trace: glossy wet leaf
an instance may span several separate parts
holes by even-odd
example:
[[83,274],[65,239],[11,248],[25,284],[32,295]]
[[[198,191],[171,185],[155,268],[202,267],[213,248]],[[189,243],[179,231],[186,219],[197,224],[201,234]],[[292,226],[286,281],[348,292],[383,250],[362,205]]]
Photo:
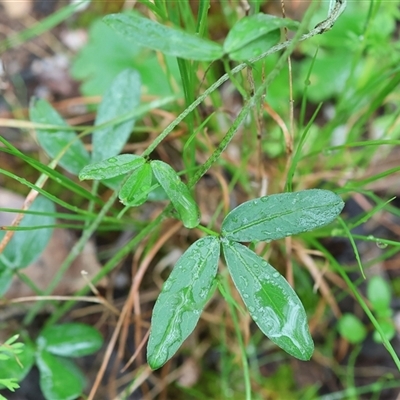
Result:
[[84,375],[82,373],[71,361],[66,358],[56,356],[45,351],[39,351],[36,356],[36,364],[40,372],[40,387],[46,399],[50,400],[54,399],[61,400],[73,400],[79,397],[85,385]]
[[102,335],[92,326],[80,323],[65,323],[65,324],[49,326],[42,330],[37,340],[38,347],[56,355],[68,357],[78,357],[94,353],[101,348],[103,341]]
[[264,334],[289,354],[301,360],[308,360],[312,355],[314,347],[309,331],[306,313],[300,300],[292,288],[282,275],[263,259],[242,244],[222,239],[223,251],[227,266],[234,282],[252,318]]
[[[51,226],[55,224],[55,219],[50,215],[39,215],[26,213],[19,226],[22,228],[26,227],[35,227],[38,229],[16,231],[4,251],[0,256],[0,270],[11,269],[11,270],[24,268],[35,261],[40,255],[47,245],[54,229],[50,227],[40,228],[42,226]],[[29,209],[31,211],[50,214],[55,212],[54,203],[42,196],[38,196]],[[0,231],[0,240],[5,235],[5,231]],[[0,280],[9,274],[0,274]],[[0,288],[0,293],[2,292],[2,288]]]
[[[105,93],[102,101],[98,109],[95,124],[97,126],[115,119],[124,115],[133,110],[140,104],[141,84],[140,75],[136,70],[126,69],[120,73],[113,81],[110,87]],[[93,132],[92,139],[93,146],[92,161],[97,162],[118,155],[126,143],[131,133],[135,123],[135,119],[131,118],[123,122],[111,125],[101,129],[97,129]]]
[[131,154],[122,154],[114,157],[109,158],[105,160],[87,165],[80,171],[79,175],[79,179],[82,180],[90,179],[97,180],[107,179],[111,178],[128,173],[128,172],[133,170],[145,163],[145,159],[139,156]]
[[214,280],[217,272],[220,249],[220,240],[215,237],[208,236],[197,241],[181,256],[164,285],[154,307],[151,323],[151,330],[147,350],[147,360],[152,369],[160,368],[171,358],[194,329],[199,319],[201,312],[215,289]]
[[245,202],[230,212],[225,218],[222,224],[222,235],[231,240],[245,242],[274,240],[312,230],[330,223],[339,215],[344,206],[343,202],[340,197],[331,191],[318,189],[312,189],[303,191],[270,195]]
[[90,155],[86,150],[82,142],[73,131],[62,128],[69,126],[53,107],[49,103],[44,100],[38,100],[32,102],[30,106],[30,120],[35,123],[55,125],[61,127],[57,130],[47,129],[36,129],[36,133],[37,139],[41,146],[49,156],[50,158],[54,158],[62,151],[67,148],[66,152],[60,160],[59,165],[72,174],[77,175],[84,166],[90,163]]
[[156,22],[138,15],[112,14],[103,18],[103,21],[126,39],[130,39],[134,44],[160,51],[165,54],[191,60],[206,61],[211,61],[220,58],[223,53],[222,48],[219,44],[189,33],[176,29],[162,25]]
[[[29,345],[25,345],[22,351],[17,355],[19,362],[18,364],[15,356],[11,356],[9,359],[0,361],[0,377],[3,378],[3,377],[12,378],[19,382],[23,380],[33,366],[34,362],[35,349]],[[0,390],[2,387],[0,384]]]
[[151,162],[151,166],[155,177],[160,184],[162,186],[177,212],[185,227],[190,228],[196,227],[200,221],[200,211],[188,188],[181,180],[173,168],[161,161],[156,160]]
[[120,201],[125,205],[134,206],[138,206],[142,204],[147,200],[148,196],[149,190],[151,186],[153,176],[151,167],[149,163],[145,163],[134,171],[128,179],[124,184],[119,194]]
[[224,52],[228,54],[231,59],[236,60],[243,60],[253,58],[261,54],[279,42],[281,35],[280,28],[286,27],[289,29],[295,29],[299,26],[298,22],[285,18],[280,18],[270,15],[260,13],[246,17],[238,21],[229,32],[226,38],[223,46]]

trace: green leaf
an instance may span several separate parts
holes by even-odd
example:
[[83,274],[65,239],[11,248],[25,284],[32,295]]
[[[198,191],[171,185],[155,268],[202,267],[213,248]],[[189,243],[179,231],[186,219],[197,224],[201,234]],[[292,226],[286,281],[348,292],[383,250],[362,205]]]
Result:
[[200,221],[200,211],[189,190],[185,184],[180,179],[174,169],[167,164],[159,160],[151,161],[151,166],[155,177],[165,191],[175,208],[185,227],[190,228],[196,227]]
[[309,332],[306,313],[300,300],[290,285],[270,264],[243,245],[223,238],[222,243],[226,263],[234,283],[254,321],[266,336],[289,354],[301,360],[308,360],[312,355],[314,348],[313,342]]
[[54,158],[63,150],[68,147],[65,153],[58,163],[71,174],[77,175],[82,168],[90,162],[90,157],[83,144],[77,137],[75,133],[70,130],[63,130],[63,127],[70,127],[51,105],[44,100],[32,101],[30,107],[30,120],[35,123],[55,125],[61,127],[57,130],[45,129],[36,129],[37,138],[41,146],[50,157]]
[[202,310],[215,289],[214,280],[217,272],[220,249],[219,238],[208,236],[197,241],[181,256],[164,285],[154,307],[151,324],[151,330],[147,350],[147,360],[152,369],[160,368],[171,358],[194,329],[199,319]]
[[185,59],[203,61],[211,61],[221,58],[223,53],[222,48],[219,44],[182,31],[165,26],[149,19],[136,15],[112,14],[103,18],[103,21],[118,33],[124,37],[129,39],[134,43],[170,55]]
[[367,291],[367,296],[371,303],[373,307],[374,311],[378,312],[382,310],[390,309],[391,295],[391,290],[389,284],[381,276],[375,276],[368,280]]
[[123,154],[98,162],[90,164],[86,166],[80,171],[79,175],[79,179],[82,180],[90,179],[99,180],[106,179],[125,174],[128,172],[133,170],[145,163],[145,159],[139,156],[131,154]]
[[56,356],[45,351],[37,352],[36,359],[36,363],[40,373],[40,387],[46,399],[51,400],[55,399],[60,400],[74,400],[81,394],[85,385],[85,381],[82,373],[71,361],[66,358]]
[[[15,379],[11,378],[12,379],[7,378],[5,379],[0,379],[0,388],[5,388],[8,390],[13,392],[20,387],[16,381]],[[0,400],[7,400],[5,397],[0,394]]]
[[[5,267],[5,263],[7,265],[9,264],[7,260],[3,254],[0,254],[0,296],[2,296],[6,293],[10,286],[11,285],[14,273],[14,270],[9,268]],[[0,232],[0,239],[5,235]]]
[[[380,327],[382,330],[387,340],[392,340],[396,333],[396,328],[393,320],[389,319],[380,319],[378,320]],[[379,332],[375,330],[373,334],[373,340],[378,343],[383,343],[382,337],[381,336]]]
[[[106,92],[98,109],[95,125],[97,126],[115,119],[122,116],[137,107],[140,103],[140,94],[141,86],[140,77],[137,71],[130,69],[126,69],[119,74],[113,81],[110,88]],[[126,143],[131,133],[136,120],[132,118],[124,122],[104,128],[95,130],[92,136],[93,149],[92,158],[93,163],[118,155]]]
[[238,21],[229,32],[225,40],[223,47],[224,53],[227,53],[231,59],[239,61],[256,57],[266,51],[279,42],[281,35],[280,28],[286,27],[289,29],[298,29],[299,23],[293,20],[280,18],[270,15],[260,13],[246,17]]
[[153,176],[151,167],[149,163],[145,163],[134,171],[132,174],[124,184],[119,194],[120,201],[125,205],[134,207],[143,204],[147,200],[150,187],[151,187],[152,179]]
[[[40,255],[47,245],[53,232],[53,228],[45,228],[41,229],[37,229],[16,231],[4,251],[0,256],[0,270],[11,269],[17,269],[24,268],[35,261]],[[20,227],[46,226],[55,224],[55,219],[50,215],[44,215],[26,214],[21,222]],[[30,211],[46,212],[50,214],[55,212],[55,208],[53,203],[42,196],[38,196],[31,206]],[[9,274],[5,273],[0,273],[0,282],[1,282],[0,293],[7,285]],[[0,233],[0,240],[5,235],[4,231]]]
[[341,336],[345,338],[349,342],[353,344],[357,344],[363,342],[367,334],[366,328],[363,324],[357,317],[352,314],[347,313],[342,315],[342,316],[338,323],[338,330]]
[[277,194],[258,198],[244,203],[233,210],[226,216],[222,224],[222,235],[231,240],[245,242],[274,240],[312,230],[332,222],[340,213],[344,206],[342,199],[331,191],[318,189],[312,189],[297,192]]
[[[170,86],[168,77],[158,61],[156,53],[151,50],[141,48],[135,43],[119,35],[112,29],[100,20],[93,23],[89,29],[89,37],[87,45],[82,49],[74,60],[71,71],[72,76],[76,79],[83,80],[81,87],[83,94],[87,96],[102,95],[110,86],[113,79],[121,72],[127,68],[134,68],[140,73],[143,93],[157,95],[161,97],[171,95],[172,91]],[[167,70],[171,72],[174,79],[179,85],[180,79],[176,58],[167,56],[166,59]]]
[[[25,377],[33,366],[34,362],[35,349],[31,345],[26,344],[22,352],[16,356],[12,356],[9,359],[0,361],[0,377],[14,379],[18,382],[21,382]],[[19,364],[17,361],[18,358]],[[1,385],[0,389],[2,389]]]
[[45,350],[56,355],[68,357],[79,357],[94,353],[101,348],[103,341],[102,335],[94,327],[81,323],[67,323],[65,324],[49,326],[42,330],[37,340],[37,344],[40,350]]

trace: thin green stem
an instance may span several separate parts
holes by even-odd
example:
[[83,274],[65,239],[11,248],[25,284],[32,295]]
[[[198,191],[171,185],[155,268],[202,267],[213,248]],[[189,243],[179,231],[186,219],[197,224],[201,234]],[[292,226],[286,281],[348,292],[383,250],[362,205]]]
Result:
[[322,252],[325,256],[330,262],[335,269],[341,276],[348,286],[362,308],[374,326],[381,336],[382,342],[391,356],[395,364],[400,372],[400,360],[395,351],[378,322],[371,311],[369,309],[366,303],[351,280],[349,278],[344,270],[332,255],[315,239],[310,237],[310,244]]
[[[240,64],[231,70],[232,75],[238,73],[244,69],[250,64],[252,64],[264,58],[281,50],[291,48],[287,53],[288,56],[293,50],[295,45],[300,42],[322,33],[330,29],[334,24],[346,7],[346,0],[336,0],[336,4],[332,12],[327,19],[322,22],[309,32],[307,34],[301,35],[302,31],[306,25],[304,22],[308,24],[315,7],[311,6],[306,15],[309,15],[303,20],[299,29],[294,38],[274,46],[259,56],[246,62]],[[178,124],[213,92],[229,79],[229,75],[226,73],[206,90],[172,122],[167,126],[164,130],[142,154],[143,157],[146,157],[153,152],[158,145],[169,135]],[[283,65],[278,70],[271,80],[272,81],[279,72]],[[284,63],[287,57],[287,56],[280,62]],[[269,81],[265,87],[271,82]]]
[[[234,328],[237,338],[239,344],[242,362],[246,396],[246,400],[251,400],[252,396],[251,391],[251,384],[249,366],[246,353],[246,349],[243,340],[236,312],[236,310],[231,301],[227,301],[229,308],[230,313],[233,322]],[[223,277],[223,282],[222,284],[225,292],[232,298],[229,285],[227,283],[226,277]]]

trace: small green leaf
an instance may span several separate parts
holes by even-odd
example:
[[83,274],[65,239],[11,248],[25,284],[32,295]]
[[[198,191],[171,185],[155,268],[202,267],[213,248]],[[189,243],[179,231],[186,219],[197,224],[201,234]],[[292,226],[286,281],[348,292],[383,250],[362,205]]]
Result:
[[165,191],[175,208],[185,227],[190,228],[196,227],[200,221],[200,212],[197,204],[192,197],[190,192],[186,185],[181,181],[174,169],[167,164],[159,160],[151,161],[151,166],[155,177]]
[[61,400],[74,400],[81,394],[85,384],[85,380],[83,375],[79,369],[72,362],[66,358],[56,356],[45,351],[37,352],[36,359],[36,363],[40,373],[40,387],[46,399],[50,400],[54,399]]
[[340,213],[344,206],[342,199],[331,191],[318,189],[312,189],[297,192],[277,194],[258,198],[244,203],[233,210],[226,216],[222,224],[222,235],[231,240],[245,242],[274,240],[312,230],[332,222]]
[[82,180],[90,179],[99,180],[106,179],[125,174],[128,172],[133,170],[145,163],[145,159],[139,156],[131,154],[123,154],[98,162],[90,164],[86,166],[80,171],[79,175],[79,179]]
[[[11,379],[15,379],[17,382],[21,382],[28,373],[33,366],[34,362],[35,349],[31,345],[26,344],[22,352],[16,356],[12,355],[10,359],[2,360],[0,363],[0,377],[6,377]],[[2,388],[0,385],[0,389]]]
[[[17,269],[24,268],[35,261],[40,255],[47,245],[53,232],[53,228],[43,228],[41,229],[23,230],[15,232],[12,238],[2,254],[0,256],[0,271],[7,269]],[[55,224],[55,220],[51,215],[55,210],[54,203],[40,195],[33,203],[29,210],[32,211],[48,213],[50,215],[44,215],[26,214],[21,222],[20,227],[33,227],[50,226]],[[0,276],[1,287],[0,285],[0,293],[4,293],[7,289],[9,274],[1,271]],[[0,233],[0,239],[5,235],[4,231]]]
[[280,28],[286,27],[289,29],[297,29],[299,25],[298,22],[285,18],[280,18],[270,15],[260,13],[246,17],[238,21],[229,32],[225,40],[223,47],[224,52],[228,54],[231,59],[238,60],[250,59],[259,55],[266,51],[280,41]]
[[49,352],[56,355],[68,357],[79,357],[94,353],[101,348],[103,341],[101,334],[93,327],[85,324],[77,323],[67,323],[60,325],[55,325],[47,327],[41,332],[37,340],[37,343],[40,350],[44,349]]
[[[392,320],[388,318],[386,319],[380,319],[378,320],[380,327],[382,330],[385,336],[388,341],[392,340],[396,333],[396,328],[393,320]],[[375,330],[373,334],[373,340],[378,343],[383,343],[382,337],[380,333],[379,332]]]
[[153,176],[151,167],[149,163],[145,163],[134,171],[132,174],[124,184],[119,194],[120,201],[125,205],[134,207],[143,204],[147,200],[150,187],[151,187],[152,179]]
[[[135,109],[140,103],[141,85],[140,76],[136,70],[126,69],[120,73],[113,81],[110,87],[103,96],[103,100],[99,106],[95,122],[95,126],[111,121]],[[121,151],[126,143],[131,133],[136,120],[132,118],[121,123],[111,125],[101,129],[96,129],[92,136],[93,149],[92,158],[93,163],[118,155]]]
[[375,312],[378,312],[382,310],[386,310],[390,308],[391,296],[391,290],[389,285],[381,276],[375,276],[368,280],[367,291],[367,296],[371,303]]
[[165,26],[149,19],[136,15],[112,14],[103,18],[104,22],[122,36],[141,46],[160,51],[165,54],[191,60],[206,61],[211,61],[221,58],[223,53],[222,48],[219,44],[189,33]]
[[301,360],[309,360],[312,355],[314,348],[313,342],[309,332],[306,313],[300,300],[288,282],[267,262],[242,244],[223,239],[222,244],[226,263],[234,283],[254,321],[266,336],[289,354]]
[[55,125],[61,127],[57,130],[45,129],[36,129],[37,138],[41,146],[52,159],[56,156],[64,149],[68,147],[63,157],[59,160],[59,165],[72,174],[77,175],[82,168],[90,162],[90,157],[83,144],[77,137],[75,133],[70,130],[63,130],[63,127],[70,127],[51,105],[44,100],[38,100],[32,102],[30,106],[30,120],[35,123]]
[[164,285],[154,307],[151,324],[151,330],[147,350],[147,360],[152,369],[160,368],[171,358],[194,329],[199,319],[201,312],[215,289],[214,280],[217,272],[220,249],[219,238],[208,236],[197,241],[181,256]]
[[363,342],[367,334],[366,328],[363,324],[357,317],[352,314],[347,313],[342,315],[342,316],[338,323],[338,330],[341,336],[345,338],[349,342],[353,344],[357,344]]

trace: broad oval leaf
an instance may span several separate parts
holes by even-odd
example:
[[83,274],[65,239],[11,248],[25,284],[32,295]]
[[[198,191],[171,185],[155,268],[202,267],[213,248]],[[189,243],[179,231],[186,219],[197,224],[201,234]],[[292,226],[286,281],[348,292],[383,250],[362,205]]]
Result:
[[[0,257],[0,270],[10,269],[11,270],[24,268],[38,259],[43,250],[45,249],[51,237],[53,230],[52,226],[55,224],[55,219],[51,215],[55,210],[54,203],[42,196],[38,196],[31,206],[29,210],[40,214],[34,214],[26,213],[19,226],[21,228],[33,228],[31,229],[16,231],[9,243]],[[0,273],[0,280],[4,279],[7,280],[10,274],[5,273]],[[0,232],[0,240],[5,235],[5,231]],[[3,288],[0,287],[0,293],[2,293]]]
[[47,154],[52,158],[56,157],[60,152],[67,148],[65,153],[60,160],[59,163],[63,168],[74,175],[78,175],[79,171],[86,165],[90,163],[90,157],[81,140],[77,139],[77,135],[72,131],[64,128],[69,128],[69,126],[64,120],[50,104],[44,100],[32,101],[30,107],[30,120],[35,123],[55,125],[61,127],[57,130],[47,129],[36,129],[36,133],[38,141]]
[[45,350],[56,355],[68,357],[79,357],[94,353],[101,348],[103,341],[102,335],[92,326],[80,323],[67,323],[65,324],[49,326],[42,330],[37,340],[37,343],[40,350]]
[[200,211],[188,188],[181,180],[173,168],[164,162],[157,160],[155,160],[150,163],[155,177],[165,191],[175,208],[185,227],[190,228],[196,227],[200,221]]
[[343,202],[340,197],[331,191],[319,189],[312,189],[303,191],[270,195],[245,202],[230,212],[225,218],[222,224],[222,235],[231,240],[245,242],[274,240],[312,230],[332,222],[340,213],[344,206]]
[[122,154],[117,156],[109,158],[105,160],[87,165],[80,171],[79,176],[79,180],[85,180],[89,179],[98,180],[107,179],[122,175],[137,168],[145,163],[145,159],[139,156],[131,154]]
[[286,27],[289,29],[295,29],[299,26],[298,22],[285,18],[281,18],[266,14],[260,13],[243,18],[236,23],[229,32],[223,45],[223,50],[234,60],[241,60],[255,57],[266,51],[280,41],[280,28]]
[[147,361],[152,369],[160,368],[171,358],[194,329],[199,319],[201,312],[215,289],[214,280],[217,272],[220,249],[220,240],[215,237],[208,236],[197,241],[181,256],[164,285],[154,307],[152,316],[150,336],[147,349]]
[[300,300],[292,288],[282,275],[263,259],[242,244],[223,239],[222,242],[224,255],[226,263],[235,285],[241,296],[254,321],[266,336],[289,354],[301,360],[310,360],[314,349],[314,345],[309,331],[306,313]]
[[375,312],[379,313],[386,310],[389,310],[392,296],[390,286],[386,280],[380,276],[377,275],[370,278],[367,285],[367,296],[372,305]]
[[341,336],[349,342],[353,344],[358,344],[362,343],[365,339],[367,335],[367,330],[362,322],[354,314],[344,313],[338,323],[338,330]]
[[[114,120],[133,110],[140,104],[141,86],[140,74],[135,70],[127,69],[119,74],[113,81],[110,87],[105,93],[102,101],[98,108],[95,126]],[[97,162],[118,155],[126,143],[131,133],[135,123],[135,119],[131,118],[121,123],[115,124],[94,131],[92,137],[93,148],[92,161]]]
[[120,201],[125,205],[133,207],[138,206],[142,204],[147,200],[152,181],[153,176],[151,167],[149,163],[145,163],[134,171],[128,179],[124,184],[120,191],[119,196]]
[[191,60],[206,61],[212,61],[223,56],[222,46],[216,43],[174,28],[167,27],[149,19],[136,15],[112,14],[103,18],[104,22],[125,38],[129,39],[134,43],[155,50],[157,50],[165,54]]
[[37,352],[36,359],[36,364],[40,372],[40,387],[46,399],[69,400],[74,400],[79,397],[85,385],[85,381],[84,376],[80,370],[71,361],[66,358],[56,356],[45,351]]

